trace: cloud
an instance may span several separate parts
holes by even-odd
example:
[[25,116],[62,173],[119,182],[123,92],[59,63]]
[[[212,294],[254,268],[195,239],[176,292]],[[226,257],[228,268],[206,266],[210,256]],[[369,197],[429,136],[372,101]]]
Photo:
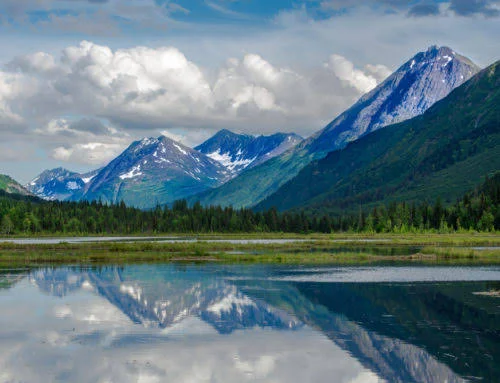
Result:
[[38,32],[67,32],[83,34],[104,36],[121,34],[134,29],[142,31],[147,30],[164,30],[167,26],[183,24],[172,20],[172,15],[180,14],[187,15],[191,11],[172,1],[140,0],[21,0],[1,0],[0,5],[0,26],[5,25],[16,27],[28,25]]
[[450,9],[458,15],[465,16],[482,15],[486,17],[496,17],[500,15],[500,8],[498,7],[499,3],[498,1],[484,0],[451,0]]
[[162,133],[191,146],[198,144],[221,128],[226,128],[257,134],[273,133],[277,131],[296,131],[306,135],[318,129],[323,122],[314,125],[310,122],[323,118],[325,122],[350,105],[365,92],[372,89],[390,73],[389,69],[379,64],[367,65],[364,70],[358,69],[343,56],[333,55],[326,66],[319,63],[311,70],[299,70],[273,64],[260,55],[248,52],[240,58],[230,58],[214,73],[210,74],[200,65],[190,60],[176,47],[138,47],[114,50],[106,46],[84,41],[77,45],[64,48],[58,56],[40,52],[17,57],[10,61],[0,73],[0,127],[12,135],[13,126],[19,126],[18,138],[30,136],[51,160],[100,167],[119,154],[133,139]]
[[18,70],[25,73],[46,73],[51,72],[57,69],[56,64],[54,57],[46,53],[42,52],[35,53],[15,58],[7,66],[7,68],[14,71]]
[[324,11],[344,11],[362,7],[370,7],[377,10],[404,13],[411,17],[418,17],[435,16],[441,14],[446,14],[448,9],[453,14],[461,16],[474,16],[479,15],[487,17],[495,17],[500,15],[499,0],[451,0],[447,2],[443,2],[434,0],[418,0],[414,1],[392,0],[373,0],[360,2],[353,0],[319,0],[319,8]]
[[[198,137],[200,128],[217,129],[221,127],[243,128],[251,132],[273,132],[281,126],[290,126],[291,120],[297,124],[320,116],[333,117],[331,109],[346,107],[364,92],[371,89],[391,71],[382,65],[368,65],[365,72],[355,68],[351,62],[342,56],[333,55],[325,68],[318,64],[315,70],[301,72],[287,67],[274,65],[260,55],[248,53],[240,59],[230,58],[214,76],[208,76],[204,68],[188,59],[181,51],[174,47],[147,48],[142,47],[114,50],[84,40],[80,45],[64,48],[58,58],[42,52],[14,58],[0,75],[6,85],[0,89],[0,106],[4,111],[3,115],[31,123],[34,133],[51,139],[51,144],[59,143],[54,156],[59,159],[76,159],[85,148],[83,144],[99,142],[106,145],[122,144],[126,138],[125,132],[135,135],[142,131],[183,129],[195,132]],[[99,154],[85,161],[95,162],[103,156]],[[69,139],[77,140],[75,148],[69,147]],[[58,116],[89,116],[84,118],[62,118]],[[112,127],[120,134],[107,134]],[[104,146],[99,146],[92,150],[99,153]],[[310,125],[311,130],[318,128]]]
[[231,10],[231,9],[221,3],[215,2],[217,1],[204,0],[204,4],[209,8],[213,10],[222,14],[223,15],[231,17],[233,19],[247,20],[251,20],[253,18],[250,15]]
[[[359,69],[355,69],[354,65],[344,57],[339,55],[332,55],[329,61],[326,65],[342,82],[356,89],[361,93],[366,93],[377,87],[377,78],[367,74]],[[378,73],[388,71],[388,69],[382,66],[370,66],[371,71]]]
[[84,118],[72,121],[65,119],[52,119],[48,124],[41,128],[36,128],[34,132],[41,135],[61,137],[66,136],[72,139],[80,137],[95,137],[100,136],[107,137],[116,136],[120,137],[122,136],[117,129],[106,125],[100,120],[93,118]]
[[12,127],[16,127],[24,122],[23,117],[15,112],[12,107],[11,103],[15,100],[22,96],[23,90],[27,90],[25,80],[22,75],[11,73],[0,72],[0,130],[11,130]]
[[365,67],[366,71],[368,72],[380,82],[384,80],[392,74],[392,72],[389,68],[384,65],[380,65],[380,64],[376,65],[368,64]]
[[84,118],[72,121],[63,118],[59,119],[53,119],[41,128],[35,128],[34,133],[41,138],[47,138],[45,146],[48,150],[51,158],[58,161],[92,165],[101,165],[109,161],[118,155],[129,143],[130,139],[128,135],[111,126],[105,124],[100,120],[93,118]]
[[66,162],[81,163],[93,165],[101,165],[111,160],[123,151],[123,146],[118,144],[107,144],[99,142],[90,142],[85,144],[76,144],[72,145],[68,148],[64,147],[56,147],[51,153],[51,157],[56,160]]

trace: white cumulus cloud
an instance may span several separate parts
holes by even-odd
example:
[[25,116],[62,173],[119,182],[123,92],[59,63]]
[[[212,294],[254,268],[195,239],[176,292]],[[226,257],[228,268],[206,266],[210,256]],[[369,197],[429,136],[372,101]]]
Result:
[[110,160],[118,155],[124,148],[118,144],[106,144],[98,142],[91,142],[84,144],[77,144],[73,145],[68,148],[64,147],[58,147],[53,150],[51,154],[52,158],[61,161],[84,163],[95,165],[100,165]]
[[[354,64],[342,56],[334,54],[330,57],[329,62],[325,64],[327,68],[331,69],[334,74],[344,83],[356,89],[360,92],[365,93],[370,91],[376,87],[378,83],[377,79],[374,76],[354,67]],[[383,66],[370,66],[369,68],[370,72],[378,74],[383,68]]]
[[[130,138],[127,134],[122,132],[114,127],[103,124],[101,121],[94,119],[82,119],[73,121],[63,118],[50,120],[48,124],[40,128],[35,129],[34,133],[51,141],[50,142],[49,150],[51,158],[60,161],[92,165],[101,165],[109,161],[115,157],[129,144]],[[51,150],[50,147],[55,145],[56,147]]]
[[199,130],[215,131],[223,127],[253,133],[270,133],[279,130],[308,134],[322,127],[310,121],[328,121],[377,84],[390,71],[381,65],[366,66],[366,72],[355,68],[350,61],[340,55],[332,55],[326,67],[319,64],[312,71],[275,65],[260,55],[249,53],[240,58],[230,58],[217,70],[212,72],[187,58],[180,50],[174,47],[147,48],[142,46],[117,50],[83,40],[79,45],[67,47],[57,56],[42,52],[14,58],[0,72],[0,127],[13,122],[31,127],[31,133],[38,136],[53,159],[99,165],[110,159],[132,139],[165,131],[179,132],[180,127],[186,142],[191,142],[190,131],[195,137],[205,136]]

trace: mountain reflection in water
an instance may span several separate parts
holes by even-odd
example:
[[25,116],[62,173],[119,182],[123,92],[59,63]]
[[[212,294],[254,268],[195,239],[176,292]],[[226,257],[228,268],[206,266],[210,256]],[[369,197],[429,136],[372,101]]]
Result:
[[0,382],[17,381],[41,382],[46,381],[92,382],[97,381],[196,381],[231,382],[237,381],[330,382],[423,382],[500,381],[500,368],[497,359],[500,354],[500,311],[498,298],[473,293],[500,288],[498,268],[449,268],[449,273],[460,272],[482,279],[489,274],[494,281],[466,282],[373,282],[315,282],[314,273],[329,273],[328,268],[303,268],[298,270],[283,266],[226,266],[216,265],[194,266],[171,264],[95,268],[67,268],[39,269],[28,272],[0,272]]

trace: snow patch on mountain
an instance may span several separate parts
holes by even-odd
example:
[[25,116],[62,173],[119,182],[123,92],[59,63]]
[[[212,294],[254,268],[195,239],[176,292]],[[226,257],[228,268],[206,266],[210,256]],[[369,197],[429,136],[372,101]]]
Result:
[[[221,148],[219,151],[208,154],[208,158],[209,157],[217,161],[223,165],[230,170],[234,171],[238,168],[245,168],[249,166],[252,162],[256,160],[256,157],[249,159],[238,159],[234,160],[231,156],[231,152],[221,153]],[[237,152],[241,154],[241,151]],[[240,156],[235,158],[241,158]]]
[[81,187],[77,184],[78,183],[74,181],[71,181],[67,182],[66,186],[68,190],[79,190],[80,188]]
[[98,174],[96,173],[90,176],[86,177],[82,177],[82,181],[86,184],[87,184]]
[[294,134],[290,134],[278,133],[271,136],[254,136],[234,133],[228,130],[221,130],[212,137],[197,147],[195,149],[205,154],[209,157],[217,161],[227,168],[234,176],[240,173],[245,169],[253,167],[274,157],[293,147],[302,141],[302,138]]
[[187,155],[188,153],[178,145],[177,144],[173,144],[175,148],[176,147],[182,154]]
[[119,176],[119,178],[123,180],[137,177],[143,174],[140,170],[141,170],[141,166],[139,165],[138,165],[134,167],[128,172]]
[[87,183],[91,181],[97,174],[99,170],[92,171],[88,173],[82,174],[62,168],[58,168],[50,170],[46,170],[27,184],[26,187],[31,193],[43,199],[50,200],[68,200],[76,193],[83,189]]
[[95,200],[100,198],[103,202],[116,203],[123,201],[128,205],[144,208],[150,208],[160,204],[170,203],[175,201],[220,185],[231,177],[231,172],[218,162],[201,153],[187,147],[164,136],[156,138],[146,138],[131,144],[122,154],[112,161],[93,179],[83,189],[80,199]]

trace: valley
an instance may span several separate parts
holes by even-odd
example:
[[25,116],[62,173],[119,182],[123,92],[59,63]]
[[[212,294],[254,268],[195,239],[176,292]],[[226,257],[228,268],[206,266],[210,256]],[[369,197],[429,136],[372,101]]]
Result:
[[0,383],[171,383],[455,383],[500,382],[500,0],[291,0],[269,1],[206,0],[0,0]]

